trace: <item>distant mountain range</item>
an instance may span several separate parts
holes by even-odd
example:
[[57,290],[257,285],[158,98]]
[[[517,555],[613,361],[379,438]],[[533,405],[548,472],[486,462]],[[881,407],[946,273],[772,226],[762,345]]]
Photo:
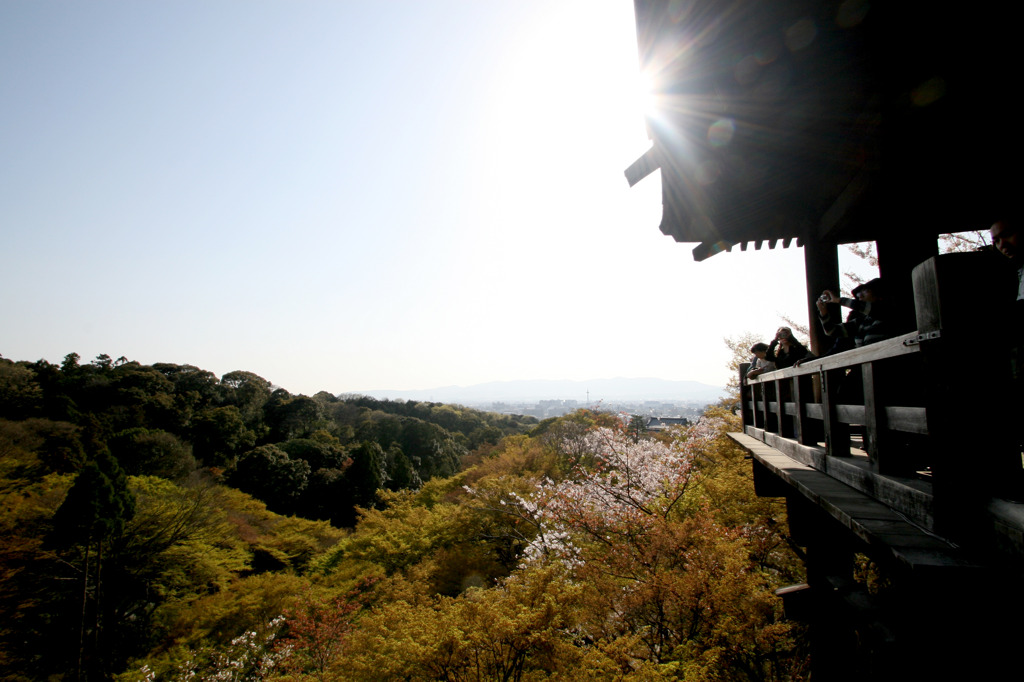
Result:
[[383,390],[361,391],[357,393],[381,399],[426,401],[469,405],[497,402],[536,402],[542,400],[575,400],[581,405],[589,405],[601,402],[644,401],[686,401],[713,402],[722,397],[725,388],[692,381],[673,381],[651,378],[614,378],[583,381],[551,380],[522,380],[484,383],[470,386],[450,386],[419,390]]

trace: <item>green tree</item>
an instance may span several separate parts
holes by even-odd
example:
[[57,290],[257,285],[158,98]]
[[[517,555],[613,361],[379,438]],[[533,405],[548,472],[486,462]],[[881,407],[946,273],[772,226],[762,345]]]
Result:
[[378,443],[365,441],[350,451],[353,463],[345,472],[345,486],[347,490],[347,501],[351,506],[338,512],[343,526],[352,526],[355,522],[355,506],[367,508],[375,506],[377,499],[377,491],[384,487],[386,480],[386,455]]
[[271,383],[262,377],[251,372],[243,371],[233,371],[221,376],[221,384],[224,389],[224,400],[229,404],[237,407],[247,425],[252,428],[262,422],[264,406],[271,395]]
[[310,466],[305,460],[292,460],[285,451],[273,445],[263,445],[247,452],[240,457],[228,479],[231,484],[239,489],[256,497],[266,503],[269,508],[279,513],[293,513],[309,482]]
[[23,419],[40,413],[43,403],[43,391],[36,379],[35,373],[28,367],[20,363],[15,363],[0,357],[0,415],[12,419]]
[[[79,677],[85,674],[88,645],[86,638],[90,625],[93,633],[90,668],[103,671],[105,667],[101,646],[103,623],[103,553],[106,542],[119,538],[135,511],[135,501],[127,486],[127,479],[117,463],[104,449],[79,472],[65,499],[54,516],[54,537],[60,545],[77,549],[76,553],[80,555],[81,605],[79,616],[76,671]],[[90,557],[95,550],[95,558]]]
[[207,466],[222,466],[229,463],[238,453],[254,444],[256,439],[255,434],[247,428],[240,411],[235,405],[208,408],[195,415],[190,426],[190,434],[195,456]]
[[109,442],[111,452],[128,475],[150,475],[173,479],[183,478],[196,469],[196,462],[192,454],[192,448],[172,434],[165,431],[136,428],[117,433]]

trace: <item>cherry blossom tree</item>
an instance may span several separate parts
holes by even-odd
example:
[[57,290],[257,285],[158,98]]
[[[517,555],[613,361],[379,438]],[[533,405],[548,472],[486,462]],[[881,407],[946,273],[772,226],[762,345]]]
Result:
[[[509,492],[491,508],[499,508],[534,533],[521,556],[520,571],[553,564],[565,567],[575,584],[584,585],[584,617],[576,632],[587,641],[618,642],[628,657],[667,666],[691,679],[708,679],[709,670],[744,669],[735,679],[777,679],[791,669],[792,625],[781,621],[780,605],[771,590],[773,575],[756,560],[761,542],[753,542],[772,530],[752,518],[742,525],[723,525],[719,506],[729,503],[711,498],[703,478],[708,471],[720,473],[724,444],[728,417],[718,413],[664,440],[651,437],[636,439],[625,428],[595,427],[584,434],[582,455],[562,479],[542,478],[529,491]],[[469,491],[484,498],[481,490]],[[739,463],[749,473],[749,464]]]

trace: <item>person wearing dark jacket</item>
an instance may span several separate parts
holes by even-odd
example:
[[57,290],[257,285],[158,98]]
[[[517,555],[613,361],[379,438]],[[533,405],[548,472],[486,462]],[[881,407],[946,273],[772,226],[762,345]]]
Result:
[[793,366],[808,355],[809,351],[793,337],[791,329],[785,326],[779,328],[775,337],[769,346],[766,353],[766,359],[774,363],[778,369],[786,368]]
[[[827,289],[817,301],[820,321],[827,336],[838,338],[845,338],[852,341],[852,347],[857,348],[889,338],[891,334],[885,321],[884,288],[881,278],[875,278],[853,289],[853,298],[839,297]],[[829,304],[838,304],[851,310],[845,322],[839,323],[829,308]]]
[[1008,217],[994,223],[990,229],[993,245],[1007,260],[1016,271],[1018,285],[1013,307],[1008,309],[1011,316],[1011,334],[1012,372],[1015,380],[1024,382],[1024,240],[1020,239],[1017,221]]
[[[826,335],[834,339],[833,345],[822,357],[833,355],[848,350],[884,340],[892,336],[885,321],[884,287],[881,278],[875,278],[854,288],[852,292],[853,298],[838,297],[831,290],[826,290],[816,301],[820,321]],[[839,322],[838,311],[831,310],[837,305],[851,308],[845,322]],[[808,352],[806,356],[796,362],[798,366],[804,362],[815,359],[815,355]]]

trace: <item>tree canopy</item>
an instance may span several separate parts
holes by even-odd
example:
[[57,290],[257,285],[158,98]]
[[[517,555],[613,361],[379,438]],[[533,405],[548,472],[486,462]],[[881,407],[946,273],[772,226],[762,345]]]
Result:
[[149,366],[105,355],[85,364],[73,352],[60,364],[0,361],[0,654],[5,679],[232,679],[325,680],[436,679],[793,680],[806,678],[806,654],[798,627],[782,618],[773,589],[802,579],[778,502],[755,497],[744,455],[724,434],[737,426],[730,412],[713,408],[694,426],[665,434],[646,432],[627,417],[585,410],[543,422],[434,403],[383,401],[360,396],[295,396],[250,372],[231,372],[220,379],[195,366],[160,363]]

